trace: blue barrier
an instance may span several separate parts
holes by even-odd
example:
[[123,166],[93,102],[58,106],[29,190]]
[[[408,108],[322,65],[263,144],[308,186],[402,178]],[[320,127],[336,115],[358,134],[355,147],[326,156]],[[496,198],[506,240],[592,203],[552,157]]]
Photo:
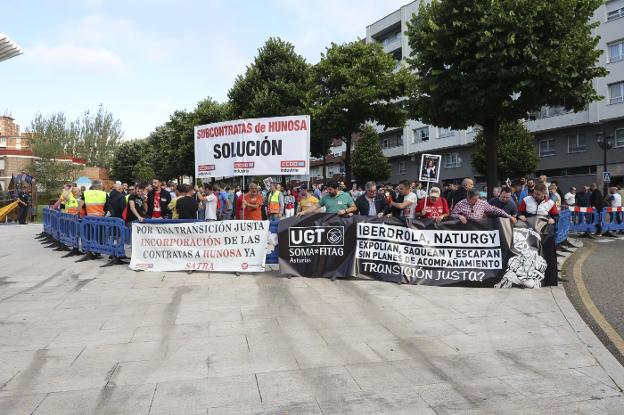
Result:
[[[271,221],[269,228],[269,238],[273,237],[275,239],[275,243],[274,248],[272,252],[267,253],[266,258],[266,265],[275,265],[279,263],[279,247],[277,243],[277,233],[279,221]],[[276,236],[272,236],[273,233]]]
[[[131,244],[131,226],[127,226],[122,219],[110,217],[86,216],[81,219],[77,216],[64,213],[44,207],[43,215],[44,223],[43,222],[44,231],[50,235],[56,240],[69,247],[80,249],[84,252],[88,252],[112,256],[120,258],[125,256],[125,244]],[[279,221],[271,221],[269,231],[276,244],[272,252],[268,253],[266,257],[266,264],[279,264],[279,248],[277,244],[277,232]],[[203,222],[200,220],[148,219],[147,219],[142,223],[157,223],[161,224]]]
[[49,232],[48,232],[54,239],[58,241],[59,240],[60,212],[56,210],[51,209],[50,211],[49,209]]
[[601,227],[603,232],[613,232],[624,231],[624,211],[622,207],[616,208],[604,208],[601,214]]
[[112,256],[120,258],[125,256],[125,246],[127,234],[125,223],[121,218],[107,217],[85,216],[80,223],[80,233],[83,251]]
[[44,233],[51,235],[52,231],[51,230],[51,217],[50,213],[51,209],[48,207],[44,207],[43,210],[43,225]]
[[80,217],[77,215],[65,213],[60,213],[59,222],[59,241],[63,244],[71,248],[80,249],[80,240],[81,236],[80,227]]
[[556,228],[556,238],[555,243],[557,246],[567,240],[571,225],[571,220],[572,216],[570,210],[566,209],[562,209],[557,219]]
[[601,216],[599,212],[592,208],[578,207],[574,207],[570,209],[571,213],[571,220],[570,231],[580,233],[596,233],[601,220]]

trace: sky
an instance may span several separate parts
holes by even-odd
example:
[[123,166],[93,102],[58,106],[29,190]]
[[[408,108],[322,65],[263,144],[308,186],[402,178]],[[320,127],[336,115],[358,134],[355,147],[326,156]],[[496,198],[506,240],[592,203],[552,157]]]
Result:
[[100,103],[122,122],[125,139],[144,138],[156,127],[166,122],[173,110],[192,110],[198,101],[208,97],[221,101],[227,100],[227,93],[237,74],[242,74],[266,39],[277,36],[294,44],[295,50],[311,63],[316,63],[330,42],[342,43],[365,37],[366,26],[398,9],[410,0],[246,0],[175,0],[108,0],[1,0],[0,30],[21,46],[25,54],[0,63],[0,114],[10,114],[25,131],[36,113],[64,112],[68,119],[75,119],[86,110],[95,111]]

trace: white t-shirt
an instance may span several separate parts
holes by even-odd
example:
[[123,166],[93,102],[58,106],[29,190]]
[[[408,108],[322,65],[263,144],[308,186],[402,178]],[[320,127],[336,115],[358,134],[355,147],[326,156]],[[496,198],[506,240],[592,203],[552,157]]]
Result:
[[413,192],[409,192],[408,194],[404,196],[403,202],[411,202],[411,204],[407,207],[403,209],[403,216],[412,219],[414,218],[415,210],[417,203],[418,198],[417,197]]
[[210,195],[206,196],[205,205],[206,203],[205,215],[205,219],[208,220],[217,220],[217,198],[212,192]]
[[622,205],[622,197],[619,193],[615,193],[610,195],[611,205],[612,208],[621,207]]
[[426,198],[427,194],[427,192],[425,190],[421,189],[417,189],[416,191],[416,195],[418,199],[422,199]]
[[575,194],[573,194],[570,192],[569,192],[565,194],[564,198],[568,206],[572,206],[575,205]]

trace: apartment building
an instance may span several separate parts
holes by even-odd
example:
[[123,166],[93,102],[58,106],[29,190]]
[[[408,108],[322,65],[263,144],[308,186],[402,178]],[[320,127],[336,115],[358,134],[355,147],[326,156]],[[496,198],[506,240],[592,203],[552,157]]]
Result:
[[[546,174],[565,188],[571,185],[583,185],[595,182],[601,185],[603,176],[603,151],[597,142],[597,133],[610,137],[613,145],[607,152],[608,170],[611,174],[613,183],[624,182],[624,0],[605,1],[596,11],[592,19],[601,23],[594,32],[601,37],[599,46],[604,52],[599,63],[610,71],[607,77],[594,80],[594,86],[603,99],[590,104],[585,111],[578,113],[568,112],[560,108],[545,108],[527,118],[526,125],[536,138],[536,148],[540,158],[535,174]],[[448,182],[476,176],[471,166],[472,143],[477,132],[474,128],[458,131],[427,125],[417,120],[409,120],[403,128],[386,131],[380,130],[380,143],[384,153],[390,159],[392,170],[391,183],[405,179],[412,180],[417,177],[421,153],[442,154],[441,180]],[[366,42],[380,42],[386,52],[400,61],[409,56],[411,51],[405,33],[407,25],[413,14],[418,12],[419,0],[410,3],[366,27]],[[477,177],[478,182],[485,179]]]

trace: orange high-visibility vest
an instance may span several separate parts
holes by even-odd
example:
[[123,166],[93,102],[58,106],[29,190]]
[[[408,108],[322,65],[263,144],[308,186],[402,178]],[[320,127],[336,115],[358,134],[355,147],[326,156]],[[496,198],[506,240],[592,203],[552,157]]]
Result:
[[104,208],[106,201],[106,192],[99,190],[88,190],[84,192],[83,197],[86,209],[87,216],[105,216]]

